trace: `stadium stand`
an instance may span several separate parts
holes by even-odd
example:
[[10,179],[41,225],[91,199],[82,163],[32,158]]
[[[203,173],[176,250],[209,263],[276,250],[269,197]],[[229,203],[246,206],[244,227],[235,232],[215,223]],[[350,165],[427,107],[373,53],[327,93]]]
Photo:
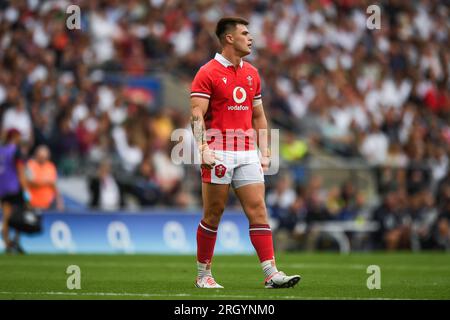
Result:
[[[280,156],[281,169],[279,174],[267,177],[267,206],[281,238],[296,239],[292,249],[307,248],[310,240],[302,238],[316,222],[331,221],[352,241],[359,237],[354,228],[364,221],[379,225],[379,230],[370,228],[369,245],[361,245],[361,249],[450,248],[449,216],[450,188],[449,158],[450,154],[450,44],[449,8],[445,1],[382,1],[381,29],[369,30],[366,25],[368,1],[347,0],[281,1],[258,0],[240,1],[116,0],[58,1],[0,1],[0,121],[2,137],[11,127],[20,130],[24,138],[23,149],[32,155],[37,145],[48,145],[57,168],[63,196],[76,200],[78,194],[84,194],[80,205],[100,206],[88,196],[98,188],[98,166],[108,159],[115,193],[124,195],[114,208],[166,207],[188,209],[201,206],[198,165],[175,165],[171,160],[171,151],[176,142],[170,140],[176,128],[189,128],[189,87],[195,71],[219,49],[213,30],[218,18],[224,15],[239,15],[249,20],[255,46],[249,60],[259,68],[263,82],[263,100],[271,128],[281,129]],[[66,29],[66,9],[71,3],[81,7],[81,30]],[[77,186],[71,195],[70,183],[76,175]],[[237,206],[236,198],[230,197],[230,206]],[[183,143],[191,143],[190,136],[185,136]]]

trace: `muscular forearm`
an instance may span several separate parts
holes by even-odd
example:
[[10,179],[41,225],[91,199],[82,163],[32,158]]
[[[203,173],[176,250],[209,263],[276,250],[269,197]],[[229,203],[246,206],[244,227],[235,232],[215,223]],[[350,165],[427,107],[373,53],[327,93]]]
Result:
[[202,112],[196,108],[192,108],[191,122],[191,126],[193,134],[198,146],[200,147],[206,143],[206,133],[204,121]]
[[203,114],[201,108],[196,108],[192,108],[191,125],[193,132],[193,134],[199,148],[200,156],[201,156],[202,168],[211,169],[215,164],[217,160],[222,160],[221,157],[215,155],[214,151],[210,150],[207,143],[205,126],[203,118]]

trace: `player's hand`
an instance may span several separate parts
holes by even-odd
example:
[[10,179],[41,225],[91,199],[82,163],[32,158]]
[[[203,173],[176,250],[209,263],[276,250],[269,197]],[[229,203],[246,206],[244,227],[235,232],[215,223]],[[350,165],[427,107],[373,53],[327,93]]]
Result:
[[201,167],[207,169],[212,169],[216,163],[217,160],[221,161],[222,159],[220,156],[216,155],[214,151],[209,148],[208,144],[204,144],[199,148],[201,159],[201,163],[202,161]]

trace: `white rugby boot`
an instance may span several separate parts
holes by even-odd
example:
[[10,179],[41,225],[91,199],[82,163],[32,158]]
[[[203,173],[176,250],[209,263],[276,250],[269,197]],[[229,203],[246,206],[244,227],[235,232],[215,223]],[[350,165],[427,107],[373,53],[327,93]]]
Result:
[[212,276],[205,276],[201,277],[197,277],[196,282],[195,284],[197,288],[206,288],[211,289],[222,288],[224,287],[218,284],[217,284]]
[[301,276],[298,275],[288,276],[283,272],[279,271],[274,273],[265,280],[265,288],[273,288],[271,289],[280,288],[288,288],[293,287],[301,280]]

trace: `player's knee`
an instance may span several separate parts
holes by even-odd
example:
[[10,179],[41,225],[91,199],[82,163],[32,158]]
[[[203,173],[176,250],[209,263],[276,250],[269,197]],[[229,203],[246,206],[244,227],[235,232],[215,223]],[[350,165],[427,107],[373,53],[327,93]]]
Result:
[[247,207],[247,213],[251,219],[255,221],[259,221],[258,223],[263,222],[261,221],[266,221],[267,219],[266,207],[264,201],[258,201]]
[[225,204],[219,203],[214,203],[205,208],[205,210],[204,214],[205,218],[211,222],[215,222],[214,225],[219,222],[225,208]]
[[205,217],[203,219],[207,224],[212,226],[217,227],[219,224],[221,219],[221,215],[205,215]]
[[252,212],[259,213],[265,215],[266,209],[265,203],[263,199],[256,201],[249,206],[249,210],[254,211]]

